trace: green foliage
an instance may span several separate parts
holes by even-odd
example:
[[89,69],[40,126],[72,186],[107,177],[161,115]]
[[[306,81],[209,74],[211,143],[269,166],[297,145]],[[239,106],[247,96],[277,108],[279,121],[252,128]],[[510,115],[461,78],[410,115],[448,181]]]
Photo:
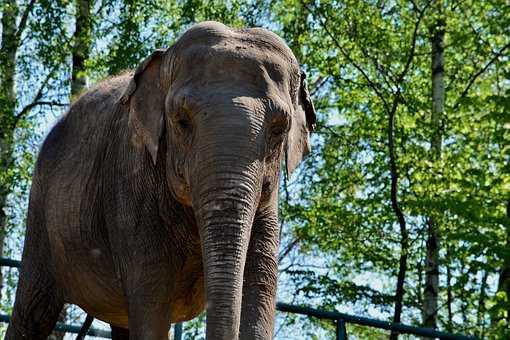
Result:
[[[366,311],[377,307],[382,313],[392,307],[391,298],[394,293],[399,254],[399,235],[389,196],[388,146],[386,142],[389,105],[399,96],[395,126],[397,166],[400,179],[398,193],[412,239],[406,288],[407,294],[404,320],[412,322],[420,316],[424,252],[425,220],[432,215],[440,222],[442,238],[441,264],[440,327],[448,330],[445,272],[447,265],[454,274],[450,283],[454,297],[463,299],[463,303],[453,302],[454,317],[463,319],[452,330],[478,335],[485,334],[491,326],[490,316],[481,321],[477,311],[484,311],[497,290],[495,282],[507,253],[506,238],[509,226],[505,210],[508,194],[508,119],[509,91],[507,79],[509,68],[508,58],[497,53],[509,43],[506,29],[510,19],[501,2],[448,4],[443,8],[446,19],[446,44],[447,106],[442,131],[444,142],[441,158],[433,162],[430,156],[430,141],[434,132],[430,122],[431,112],[430,30],[435,14],[428,2],[396,2],[386,3],[329,1],[325,2],[301,2],[283,16],[285,37],[299,47],[303,58],[322,88],[315,89],[320,105],[321,121],[315,150],[305,166],[307,170],[293,199],[283,211],[302,252],[322,257],[328,270],[324,275],[302,270],[293,272],[298,290],[307,292],[303,302],[312,296],[325,307],[340,306],[350,302]],[[482,294],[480,276],[487,270],[492,282]],[[352,295],[352,286],[360,277],[365,279]],[[303,255],[296,265],[302,268],[308,257]],[[402,82],[397,81],[406,69]],[[466,20],[473,27],[465,28]],[[378,293],[361,295],[374,290]],[[288,4],[281,7],[283,13]]]

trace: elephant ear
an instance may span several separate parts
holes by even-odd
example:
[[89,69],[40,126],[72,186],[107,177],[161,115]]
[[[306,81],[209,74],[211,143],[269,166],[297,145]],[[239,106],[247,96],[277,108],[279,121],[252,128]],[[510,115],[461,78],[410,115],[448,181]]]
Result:
[[286,161],[287,173],[291,174],[299,164],[305,155],[309,154],[310,148],[310,133],[315,129],[316,117],[314,106],[307,88],[306,79],[306,73],[301,70],[300,79],[300,86],[298,96],[297,104],[291,121],[291,125],[287,139],[286,156]]
[[138,66],[131,79],[129,84],[121,98],[122,103],[129,105],[129,125],[134,134],[135,140],[144,145],[150,154],[154,164],[156,165],[159,142],[163,132],[164,124],[164,94],[160,82],[160,68],[165,50],[156,50]]

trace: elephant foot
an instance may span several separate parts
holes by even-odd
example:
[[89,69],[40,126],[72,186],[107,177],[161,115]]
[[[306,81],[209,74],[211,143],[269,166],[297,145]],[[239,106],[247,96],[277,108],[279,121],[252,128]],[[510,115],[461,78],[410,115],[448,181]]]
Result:
[[129,340],[129,330],[124,328],[117,327],[112,325],[110,325],[111,329],[112,340]]

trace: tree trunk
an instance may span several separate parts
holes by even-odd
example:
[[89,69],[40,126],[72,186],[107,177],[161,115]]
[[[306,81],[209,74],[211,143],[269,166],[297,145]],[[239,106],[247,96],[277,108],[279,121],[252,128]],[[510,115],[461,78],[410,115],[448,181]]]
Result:
[[423,324],[425,327],[436,328],[437,324],[438,297],[439,283],[439,233],[436,221],[431,217],[428,221],[426,249],[425,276],[425,282],[423,296],[424,296],[423,303]]
[[[395,140],[395,117],[399,101],[398,95],[397,93],[389,113],[388,126],[388,137],[389,163],[391,182],[391,204],[399,225],[400,233],[400,249],[399,268],[397,278],[397,283],[395,295],[395,303],[393,319],[393,323],[400,323],[403,304],[403,300],[405,291],[404,286],[407,269],[407,263],[409,247],[409,232],[407,229],[405,218],[400,206],[398,199],[398,174],[396,162]],[[392,331],[390,335],[390,340],[397,340],[399,333]]]
[[[498,292],[503,292],[506,296],[506,301],[508,302],[507,307],[506,314],[506,318],[507,326],[510,326],[510,256],[506,256],[503,261],[503,264],[501,269],[499,278],[498,283]],[[507,214],[507,221],[506,225],[507,230],[506,241],[506,249],[510,249],[510,198],[507,202],[506,212]],[[499,320],[494,320],[491,322],[498,321]]]
[[[433,161],[437,161],[441,158],[442,138],[442,124],[444,112],[445,93],[444,78],[444,45],[445,23],[442,11],[442,0],[437,0],[436,5],[438,18],[431,29],[432,37],[432,59],[431,63],[432,73],[432,115],[431,119],[433,132],[431,140],[431,153]],[[437,328],[438,297],[439,287],[439,258],[440,234],[438,222],[438,218],[430,215],[427,222],[427,234],[426,251],[424,295],[422,316],[424,327]]]
[[421,259],[417,262],[416,268],[417,272],[417,302],[420,306],[423,302],[423,294],[422,296],[423,288],[423,263]]
[[86,87],[87,81],[85,71],[85,62],[90,55],[91,43],[91,23],[90,12],[92,4],[92,0],[76,0],[75,4],[76,18],[76,26],[74,34],[74,42],[72,60],[72,72],[71,95],[74,96],[78,94]]
[[[458,295],[460,304],[460,309],[462,320],[462,325],[468,325],[468,314],[469,310],[468,305],[468,300],[469,298],[466,290],[461,288],[459,291]],[[460,258],[459,257],[460,267],[459,274],[459,278],[466,277],[468,277],[470,272],[468,265],[466,264],[464,259]]]
[[452,306],[453,302],[452,281],[452,275],[450,266],[451,260],[450,247],[447,247],[446,256],[446,264],[447,262],[446,269],[446,282],[447,288],[446,286],[447,292],[447,314],[448,312],[447,331],[449,332],[453,332],[453,315]]
[[[7,218],[5,211],[7,201],[7,197],[11,189],[11,181],[8,174],[13,162],[15,115],[16,98],[15,87],[15,74],[16,54],[19,46],[18,29],[16,22],[19,13],[19,9],[15,0],[4,0],[2,8],[2,37],[0,51],[0,174],[3,174],[0,178],[0,256],[3,256],[4,242],[6,234]],[[1,293],[3,286],[3,275],[0,269],[0,301],[2,297]]]
[[486,307],[485,303],[486,297],[487,283],[489,272],[488,270],[483,270],[483,274],[480,287],[480,293],[478,302],[477,315],[478,336],[482,339],[484,338],[485,328],[485,317]]

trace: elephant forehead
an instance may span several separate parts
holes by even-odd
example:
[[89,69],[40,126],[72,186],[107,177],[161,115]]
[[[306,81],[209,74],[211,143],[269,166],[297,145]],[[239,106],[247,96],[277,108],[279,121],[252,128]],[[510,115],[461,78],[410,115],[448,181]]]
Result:
[[258,49],[268,49],[281,54],[287,63],[299,65],[294,55],[283,39],[274,33],[264,28],[251,28],[235,29],[217,22],[209,21],[197,24],[188,29],[178,40],[176,44],[181,49],[186,49],[187,47],[199,45],[208,46],[221,45],[226,46],[231,45],[235,46],[244,45],[241,47],[254,47]]
[[288,92],[296,86],[295,81],[297,70],[277,53],[271,51],[245,47],[244,45],[235,46],[225,45],[217,46],[195,46],[187,50],[181,57],[181,67],[177,74],[201,84],[223,83],[238,87],[251,88],[264,95],[276,91]]
[[259,49],[254,46],[242,42],[232,41],[225,41],[214,46],[200,45],[191,46],[184,51],[183,55],[183,59],[193,64],[194,67],[217,67],[221,66],[230,67],[240,67],[247,70],[252,69],[256,71],[262,66],[269,66],[277,72],[282,73],[292,71],[292,65],[285,61],[283,57],[277,52],[266,49]]

